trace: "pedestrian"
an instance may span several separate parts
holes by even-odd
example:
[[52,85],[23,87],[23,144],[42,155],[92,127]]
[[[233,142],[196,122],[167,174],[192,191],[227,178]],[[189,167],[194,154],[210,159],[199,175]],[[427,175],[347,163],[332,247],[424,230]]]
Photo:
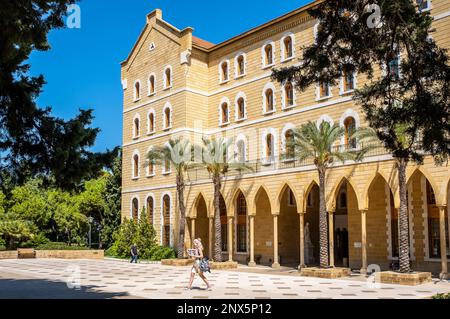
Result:
[[132,257],[130,263],[136,263],[137,265],[138,261],[138,249],[136,244],[133,244],[131,248],[131,255]]
[[211,290],[211,287],[202,269],[201,268],[201,263],[204,258],[203,250],[204,250],[201,240],[202,239],[195,239],[193,243],[193,249],[189,250],[189,257],[195,259],[194,265],[193,266],[191,270],[190,280],[189,287],[186,289],[190,290],[192,289],[192,285],[195,278],[195,275],[198,274],[203,281],[204,281],[207,286],[207,290]]

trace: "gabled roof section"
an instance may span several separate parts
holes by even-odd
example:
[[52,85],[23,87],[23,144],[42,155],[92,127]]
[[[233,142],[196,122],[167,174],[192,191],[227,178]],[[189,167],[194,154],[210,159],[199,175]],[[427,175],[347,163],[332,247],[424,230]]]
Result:
[[156,8],[154,11],[147,15],[146,24],[144,28],[141,32],[129,55],[121,64],[123,66],[129,62],[134,52],[135,52],[144,36],[149,28],[151,28],[158,23],[162,24],[169,29],[180,38],[189,33],[193,33],[193,28],[189,27],[185,28],[186,29],[181,30],[175,27],[162,19],[162,10]]

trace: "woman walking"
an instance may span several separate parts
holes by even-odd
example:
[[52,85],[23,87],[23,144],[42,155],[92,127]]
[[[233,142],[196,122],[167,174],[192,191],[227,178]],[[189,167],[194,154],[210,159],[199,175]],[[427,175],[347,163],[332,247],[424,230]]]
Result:
[[195,239],[193,243],[195,248],[189,251],[189,255],[191,258],[195,258],[195,262],[191,270],[191,274],[189,286],[187,289],[191,290],[192,289],[192,285],[195,278],[195,275],[198,274],[203,281],[204,281],[207,286],[207,290],[211,290],[211,287],[200,266],[202,261],[204,257],[203,253],[203,249],[204,249],[200,239]]

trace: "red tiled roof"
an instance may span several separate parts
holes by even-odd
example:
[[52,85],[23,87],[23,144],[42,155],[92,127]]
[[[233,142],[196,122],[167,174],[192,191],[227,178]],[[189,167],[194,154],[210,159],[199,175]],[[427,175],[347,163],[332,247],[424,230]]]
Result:
[[208,49],[213,48],[211,47],[216,46],[213,43],[206,41],[195,36],[192,36],[193,44],[194,44],[201,47]]

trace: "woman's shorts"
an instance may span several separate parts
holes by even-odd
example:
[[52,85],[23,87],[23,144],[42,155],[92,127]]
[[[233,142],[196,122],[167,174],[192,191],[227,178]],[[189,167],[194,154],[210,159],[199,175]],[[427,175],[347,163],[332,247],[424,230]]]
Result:
[[192,275],[193,274],[197,274],[201,273],[200,264],[201,263],[200,260],[196,260],[191,270]]

